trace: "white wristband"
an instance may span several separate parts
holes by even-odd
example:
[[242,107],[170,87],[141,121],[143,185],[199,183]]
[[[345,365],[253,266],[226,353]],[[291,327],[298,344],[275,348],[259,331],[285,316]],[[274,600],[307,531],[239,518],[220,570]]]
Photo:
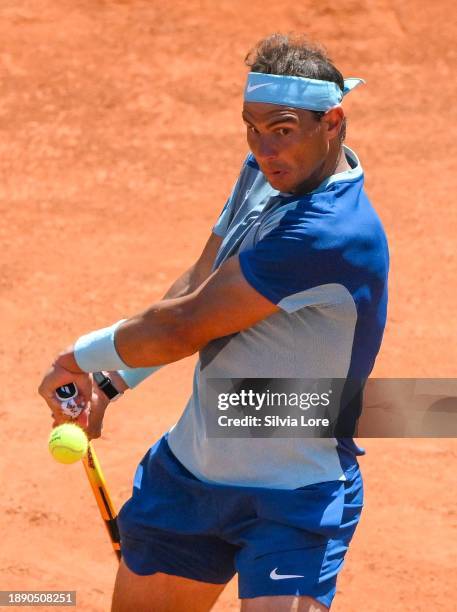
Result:
[[152,367],[139,368],[124,370],[118,370],[118,373],[131,390],[133,389],[152,374],[164,366],[156,366]]
[[115,347],[114,339],[116,330],[126,319],[122,319],[111,326],[97,330],[82,336],[75,342],[74,349],[74,354],[76,362],[81,369],[86,372],[109,371],[130,368],[121,359]]

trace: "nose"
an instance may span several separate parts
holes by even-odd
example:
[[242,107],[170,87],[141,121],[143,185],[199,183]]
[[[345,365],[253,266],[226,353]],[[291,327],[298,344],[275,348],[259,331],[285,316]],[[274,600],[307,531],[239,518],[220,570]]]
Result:
[[261,136],[257,139],[255,157],[264,160],[271,160],[277,157],[278,153],[277,147],[274,146],[272,139],[268,137],[263,137]]

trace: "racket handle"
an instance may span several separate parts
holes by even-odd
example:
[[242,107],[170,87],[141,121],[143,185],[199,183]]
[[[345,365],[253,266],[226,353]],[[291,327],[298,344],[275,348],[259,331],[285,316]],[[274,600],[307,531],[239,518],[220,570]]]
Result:
[[56,398],[63,402],[67,402],[70,400],[74,400],[78,395],[78,389],[74,383],[70,383],[66,385],[63,385],[56,389]]
[[79,393],[77,387],[74,383],[67,383],[69,384],[63,385],[56,389],[55,394],[61,405],[61,409],[64,414],[74,419],[77,418],[84,408],[85,407],[85,403],[83,399],[78,397]]

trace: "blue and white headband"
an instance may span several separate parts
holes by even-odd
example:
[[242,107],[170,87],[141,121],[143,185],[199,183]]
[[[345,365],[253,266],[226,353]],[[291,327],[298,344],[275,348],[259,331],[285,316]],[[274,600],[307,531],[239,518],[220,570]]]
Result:
[[243,98],[247,102],[259,102],[305,109],[313,111],[326,111],[340,104],[344,96],[360,84],[365,83],[364,79],[356,78],[349,78],[344,80],[344,90],[342,91],[338,85],[333,82],[294,76],[278,75],[249,72]]

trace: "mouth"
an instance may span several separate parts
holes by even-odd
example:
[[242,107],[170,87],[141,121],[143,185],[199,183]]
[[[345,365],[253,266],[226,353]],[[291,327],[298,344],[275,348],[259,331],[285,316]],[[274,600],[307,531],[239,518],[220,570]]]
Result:
[[283,169],[269,170],[269,169],[264,171],[264,173],[268,176],[266,177],[277,178],[282,177],[288,174],[288,170]]

